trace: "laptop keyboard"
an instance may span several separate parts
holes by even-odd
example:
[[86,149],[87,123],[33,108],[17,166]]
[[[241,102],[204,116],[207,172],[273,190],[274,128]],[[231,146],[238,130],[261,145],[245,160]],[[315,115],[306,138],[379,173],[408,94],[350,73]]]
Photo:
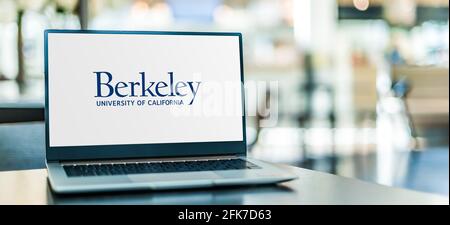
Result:
[[66,173],[69,177],[90,176],[102,176],[121,175],[134,174],[157,173],[182,172],[205,171],[230,170],[247,169],[256,169],[261,168],[256,165],[242,159],[222,159],[218,160],[204,160],[182,161],[137,162],[127,163],[94,164],[72,165],[65,165],[63,166]]

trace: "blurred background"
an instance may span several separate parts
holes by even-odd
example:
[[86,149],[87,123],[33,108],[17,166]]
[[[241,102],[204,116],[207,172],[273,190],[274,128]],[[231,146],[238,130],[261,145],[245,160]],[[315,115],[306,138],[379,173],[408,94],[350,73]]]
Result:
[[449,194],[449,142],[448,138],[449,112],[449,38],[448,0],[442,0],[192,0],[0,0],[0,170],[44,168],[45,150],[43,145],[38,147],[9,141],[18,136],[34,136],[36,131],[29,129],[17,132],[22,124],[30,124],[37,127],[42,143],[44,93],[43,70],[43,30],[49,28],[131,30],[228,31],[243,32],[245,77],[247,81],[278,81],[278,90],[274,94],[268,87],[264,97],[249,98],[248,105],[270,100],[278,106],[277,122],[269,126],[261,126],[266,114],[247,117],[249,153],[252,157],[273,162],[279,162],[382,184],[447,195]]

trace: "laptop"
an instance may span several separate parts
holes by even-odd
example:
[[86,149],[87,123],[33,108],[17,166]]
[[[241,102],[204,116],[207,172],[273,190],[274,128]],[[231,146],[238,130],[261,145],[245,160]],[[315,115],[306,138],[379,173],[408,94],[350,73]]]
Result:
[[49,182],[53,191],[57,193],[71,193],[140,190],[158,190],[275,183],[295,179],[295,175],[286,172],[274,165],[247,157],[243,72],[242,35],[238,33],[216,32],[180,32],[45,30],[45,76],[46,160]]

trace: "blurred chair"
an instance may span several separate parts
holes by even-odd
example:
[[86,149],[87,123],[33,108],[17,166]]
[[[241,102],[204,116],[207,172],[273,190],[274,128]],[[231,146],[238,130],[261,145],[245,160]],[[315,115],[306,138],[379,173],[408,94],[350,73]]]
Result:
[[392,69],[393,81],[396,82],[403,80],[408,84],[410,90],[405,94],[404,98],[413,122],[416,127],[448,127],[449,121],[449,72],[448,68],[440,67],[399,66],[394,66]]
[[393,89],[394,93],[404,101],[406,110],[408,114],[411,129],[411,133],[414,138],[422,137],[426,138],[426,142],[420,145],[416,138],[416,148],[420,148],[424,144],[427,146],[436,145],[448,145],[449,106],[449,72],[448,68],[440,67],[399,66],[394,66],[392,69]]

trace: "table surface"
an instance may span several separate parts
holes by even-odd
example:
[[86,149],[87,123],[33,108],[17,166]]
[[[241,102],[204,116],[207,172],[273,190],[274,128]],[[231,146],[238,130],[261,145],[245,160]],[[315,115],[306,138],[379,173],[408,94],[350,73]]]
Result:
[[299,179],[274,185],[230,187],[226,188],[195,189],[171,191],[148,191],[95,194],[71,195],[57,195],[51,192],[47,179],[47,170],[41,169],[0,172],[0,204],[449,204],[448,198],[443,196],[384,186],[365,182],[358,180],[290,166],[278,165],[283,168],[297,174]]

